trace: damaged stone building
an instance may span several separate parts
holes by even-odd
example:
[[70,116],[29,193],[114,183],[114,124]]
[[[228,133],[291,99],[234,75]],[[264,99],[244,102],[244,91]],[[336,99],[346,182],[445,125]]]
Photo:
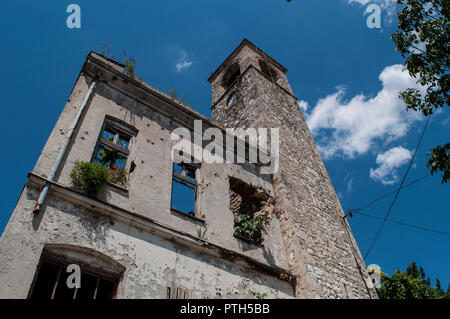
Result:
[[[88,55],[68,100],[34,168],[31,172],[0,241],[0,298],[87,299],[122,298],[252,298],[256,296],[270,298],[377,298],[367,281],[368,274],[331,182],[286,76],[287,69],[245,39],[208,78],[212,88],[212,120],[198,113],[177,99],[150,86],[119,63],[93,52]],[[174,162],[172,132],[180,126],[194,132],[194,121],[202,121],[202,130],[217,128],[226,134],[226,128],[279,128],[279,168],[271,174],[263,174],[264,163],[236,163]],[[82,163],[105,163],[98,155],[117,155],[106,165],[114,177],[101,184],[95,197],[74,185],[73,180],[75,168]],[[67,265],[78,264],[81,271],[81,288],[69,288],[66,283]],[[259,233],[245,230],[249,224],[264,226]],[[247,140],[232,136],[236,144],[252,147]],[[254,221],[263,215],[259,224]]]

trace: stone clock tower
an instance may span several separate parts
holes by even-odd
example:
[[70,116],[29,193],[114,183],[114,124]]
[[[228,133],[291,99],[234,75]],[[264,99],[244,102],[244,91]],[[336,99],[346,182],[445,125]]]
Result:
[[245,38],[241,43],[209,78],[212,88],[212,110],[213,120],[225,127],[236,128],[280,128],[279,170],[273,175],[273,185],[275,197],[275,211],[281,225],[282,234],[288,257],[289,269],[296,277],[295,293],[297,298],[377,298],[376,293],[367,282],[368,275],[363,261],[325,167],[286,76],[287,69],[266,54]]

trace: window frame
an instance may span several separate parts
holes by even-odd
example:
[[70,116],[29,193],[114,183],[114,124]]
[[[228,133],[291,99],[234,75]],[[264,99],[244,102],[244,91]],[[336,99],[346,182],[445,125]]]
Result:
[[264,76],[265,76],[271,81],[277,82],[279,78],[280,77],[278,72],[270,65],[265,61],[263,59],[259,59],[258,62],[258,63],[260,70]]
[[[112,296],[111,299],[116,299],[118,294],[119,288],[123,273],[125,269],[122,269],[118,272],[107,270],[102,267],[96,267],[91,265],[80,259],[69,256],[71,248],[64,248],[68,254],[61,255],[60,253],[56,253],[49,249],[44,249],[36,269],[33,281],[28,294],[28,299],[33,299],[33,295],[44,264],[49,264],[58,267],[57,275],[53,284],[52,282],[52,292],[49,300],[54,300],[57,289],[59,286],[62,279],[60,275],[67,274],[65,268],[71,264],[76,264],[80,266],[81,276],[86,275],[96,278],[96,286],[92,300],[97,299],[97,294],[99,290],[99,284],[101,280],[110,282],[113,286]],[[77,296],[78,288],[73,288],[73,295],[72,300],[76,300]],[[83,280],[80,285],[83,289]]]
[[[202,165],[195,163],[189,163],[183,162],[177,163],[173,162],[172,165],[171,191],[170,204],[170,211],[179,215],[188,217],[194,219],[198,221],[204,222],[204,220],[199,216],[198,205],[199,184],[197,180],[198,176],[198,172]],[[178,183],[195,190],[194,191],[194,206],[193,215],[182,211],[172,207],[174,193],[173,188],[174,183]],[[193,179],[185,176],[187,175],[179,174],[175,169],[175,165],[180,165],[184,172],[184,167],[187,167],[189,169],[193,169],[195,177]]]
[[[130,173],[131,164],[130,157],[135,141],[134,141],[139,131],[133,126],[121,120],[106,114],[102,125],[99,134],[91,159],[91,163],[96,163],[97,156],[101,146],[101,144],[118,152],[125,155],[126,162],[123,168],[125,169],[127,173]],[[115,142],[121,135],[129,138],[128,143],[128,148],[123,147],[104,138],[103,135],[107,128],[110,128],[110,130],[115,132],[114,138]],[[123,188],[123,185],[116,184],[108,181],[109,184]],[[129,181],[127,181],[126,186],[128,186]]]

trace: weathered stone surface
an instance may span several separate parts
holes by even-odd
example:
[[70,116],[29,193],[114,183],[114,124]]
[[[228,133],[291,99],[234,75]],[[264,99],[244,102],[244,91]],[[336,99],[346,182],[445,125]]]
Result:
[[[79,247],[120,265],[124,269],[118,287],[117,298],[160,298],[189,296],[199,298],[234,298],[249,297],[250,291],[266,294],[268,298],[369,298],[369,292],[357,264],[365,268],[331,183],[285,75],[286,69],[245,40],[211,77],[213,104],[213,121],[146,84],[137,76],[127,73],[121,66],[94,53],[89,55],[70,97],[33,170],[0,241],[0,298],[26,298],[32,289],[43,251],[49,247]],[[211,164],[203,163],[196,173],[197,187],[195,219],[171,211],[172,181],[172,147],[171,132],[180,126],[194,131],[194,120],[203,120],[203,129],[231,127],[280,127],[280,170],[272,176],[261,174],[259,164]],[[88,198],[70,187],[70,173],[77,160],[92,161],[107,115],[133,127],[138,133],[131,138],[126,169],[133,168],[126,188],[105,184],[97,199]],[[254,195],[262,200],[258,213],[269,212],[272,218],[264,237],[263,245],[256,245],[234,237],[234,214],[242,201],[230,189],[230,183],[237,180],[254,189]],[[68,132],[68,128],[86,95],[95,75],[100,72],[101,76],[76,129],[55,181],[50,183],[50,192],[40,214],[32,214],[35,203]],[[241,75],[231,88],[222,87],[221,80],[229,65],[239,60]],[[262,62],[269,63],[276,76],[264,74],[258,69]],[[240,91],[231,107],[226,106],[229,94]],[[291,276],[287,268],[296,276],[296,283],[288,280]]]
[[[297,276],[296,296],[310,298],[363,298],[376,297],[376,293],[368,289],[365,283],[366,274],[362,275],[359,269],[365,267],[339,202],[325,167],[318,152],[312,137],[284,74],[278,76],[282,81],[275,82],[260,71],[259,66],[255,61],[262,59],[269,61],[268,56],[254,49],[250,43],[235,54],[228,64],[240,61],[242,74],[226,92],[220,86],[220,73],[212,79],[213,95],[213,120],[226,127],[263,128],[280,128],[280,170],[272,177],[275,197],[275,212],[280,220],[284,243],[288,253],[290,270]],[[231,106],[227,106],[228,95],[239,91],[238,100]],[[220,66],[225,70],[227,65]]]

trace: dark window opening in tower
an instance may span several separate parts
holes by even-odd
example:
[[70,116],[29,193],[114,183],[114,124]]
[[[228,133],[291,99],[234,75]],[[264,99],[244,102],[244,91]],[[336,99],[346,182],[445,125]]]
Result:
[[264,61],[263,60],[259,60],[259,65],[261,70],[270,80],[277,81],[278,77],[278,73],[272,68]]
[[229,89],[231,86],[240,75],[241,74],[240,70],[240,66],[238,62],[235,62],[230,66],[224,75],[222,81],[222,85],[225,89]]

